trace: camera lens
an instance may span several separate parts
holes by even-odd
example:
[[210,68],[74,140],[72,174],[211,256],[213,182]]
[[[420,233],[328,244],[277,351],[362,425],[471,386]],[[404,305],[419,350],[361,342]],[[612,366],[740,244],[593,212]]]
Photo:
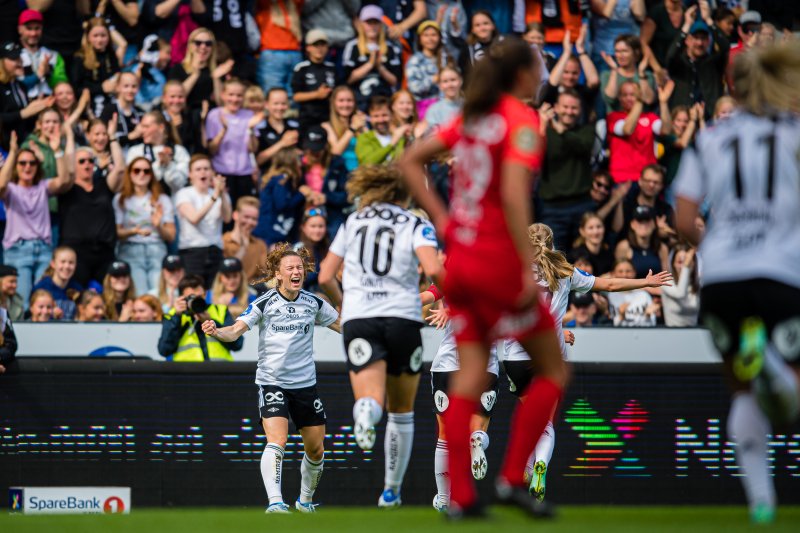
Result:
[[187,308],[193,313],[198,314],[203,312],[207,310],[208,305],[203,298],[193,295],[187,296]]

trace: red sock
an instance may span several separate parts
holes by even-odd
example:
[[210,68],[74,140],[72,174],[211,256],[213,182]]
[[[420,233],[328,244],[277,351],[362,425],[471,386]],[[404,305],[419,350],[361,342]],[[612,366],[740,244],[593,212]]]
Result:
[[451,490],[451,500],[463,509],[472,505],[478,500],[470,468],[471,458],[469,446],[470,428],[470,421],[478,406],[478,402],[460,397],[451,396],[448,408],[444,414],[444,424],[449,454],[449,471]]
[[[513,415],[507,451],[504,464],[501,471],[501,475],[511,486],[524,486],[524,471],[528,459],[543,431],[561,395],[561,388],[552,381],[545,378],[536,378],[528,387],[525,393],[525,402],[520,404]],[[448,437],[448,444],[452,441]]]

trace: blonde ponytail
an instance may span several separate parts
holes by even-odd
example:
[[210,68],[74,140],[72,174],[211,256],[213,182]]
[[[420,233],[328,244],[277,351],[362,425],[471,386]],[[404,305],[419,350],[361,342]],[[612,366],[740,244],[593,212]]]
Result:
[[800,41],[794,40],[761,49],[754,49],[738,55],[734,62],[733,75],[736,98],[744,109],[755,115],[767,115],[789,111],[796,113],[800,111],[800,99],[797,91],[800,86]]
[[574,270],[574,266],[568,262],[563,253],[553,249],[553,233],[551,228],[544,224],[536,223],[528,226],[528,236],[531,244],[534,250],[535,259],[537,263],[540,276],[546,283],[551,292],[556,292],[559,286],[559,280],[563,278],[571,276]]

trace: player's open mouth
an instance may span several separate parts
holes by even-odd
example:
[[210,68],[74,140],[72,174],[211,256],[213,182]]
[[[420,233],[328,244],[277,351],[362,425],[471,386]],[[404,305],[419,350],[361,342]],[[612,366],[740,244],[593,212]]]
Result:
[[296,277],[291,277],[290,280],[291,284],[294,285],[298,285],[302,284],[302,277],[298,277],[300,276]]

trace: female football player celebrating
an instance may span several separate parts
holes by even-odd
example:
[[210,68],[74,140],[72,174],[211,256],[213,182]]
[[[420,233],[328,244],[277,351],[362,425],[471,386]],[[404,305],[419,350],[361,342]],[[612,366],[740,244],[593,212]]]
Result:
[[297,510],[305,513],[316,512],[312,497],[321,477],[324,457],[325,413],[316,389],[316,377],[313,354],[314,325],[320,325],[338,332],[338,312],[326,302],[302,288],[307,273],[314,271],[313,259],[305,247],[295,252],[289,243],[280,243],[269,254],[265,270],[265,278],[257,281],[274,287],[253,301],[231,327],[217,328],[215,321],[205,321],[202,326],[205,333],[224,342],[232,342],[258,323],[259,329],[259,356],[256,379],[259,390],[259,410],[267,441],[261,460],[261,472],[269,499],[267,512],[288,513],[290,508],[284,502],[281,490],[282,463],[288,434],[290,416],[301,435],[305,452],[301,465],[301,493],[295,504]]
[[[444,417],[449,450],[451,486],[451,517],[483,514],[470,473],[469,423],[477,407],[483,388],[491,341],[507,337],[517,338],[535,359],[539,372],[526,393],[532,400],[519,406],[513,420],[506,459],[496,484],[499,500],[520,506],[535,516],[551,514],[547,506],[529,497],[523,474],[525,464],[562,393],[568,377],[548,308],[539,302],[538,291],[529,267],[534,260],[526,232],[531,218],[530,201],[533,171],[541,165],[541,147],[537,114],[523,102],[532,99],[540,86],[539,61],[526,43],[513,37],[494,44],[475,66],[465,97],[463,116],[407,151],[403,163],[405,177],[416,200],[429,214],[445,239],[450,261],[443,289],[453,317],[461,369],[452,376],[449,407]],[[424,164],[441,154],[450,149],[455,159],[450,213],[426,181]],[[504,280],[501,284],[487,283],[487,278]]]
[[350,215],[340,228],[320,269],[319,282],[336,306],[342,304],[342,295],[335,277],[344,263],[343,286],[342,325],[351,383],[356,402],[353,409],[355,438],[361,449],[370,450],[375,442],[375,426],[382,418],[385,398],[388,414],[385,442],[385,486],[377,504],[382,508],[400,505],[400,489],[412,450],[414,427],[413,409],[422,364],[421,307],[418,284],[418,264],[427,276],[437,278],[441,271],[434,228],[428,222],[407,211],[410,196],[397,167],[390,166],[363,166],[354,171],[347,188],[351,200],[357,200],[358,210]]
[[[574,334],[562,331],[562,322],[568,307],[570,292],[584,293],[591,291],[616,292],[669,285],[673,279],[671,274],[665,271],[654,275],[650,270],[647,277],[642,279],[611,278],[595,277],[575,267],[567,261],[563,253],[553,249],[553,233],[551,228],[543,223],[529,225],[528,234],[534,257],[533,268],[554,320],[562,355],[566,360],[566,343],[574,344]],[[552,456],[555,440],[552,416],[546,426],[526,466],[525,473],[530,482],[529,489],[540,502],[544,499],[547,467]],[[520,344],[508,339],[505,343],[505,355],[504,366],[511,385],[510,392],[524,401],[525,392],[535,373],[529,356]]]

